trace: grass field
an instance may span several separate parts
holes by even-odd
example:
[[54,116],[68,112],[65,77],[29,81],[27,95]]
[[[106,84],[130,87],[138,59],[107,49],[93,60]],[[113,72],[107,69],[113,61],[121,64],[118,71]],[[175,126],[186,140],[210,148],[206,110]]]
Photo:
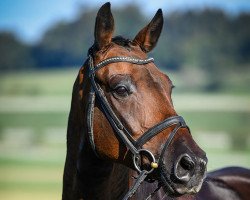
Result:
[[[60,199],[61,193],[63,168],[65,156],[66,129],[68,113],[70,108],[71,90],[74,80],[78,70],[65,70],[60,72],[55,71],[30,72],[18,74],[12,74],[1,76],[0,83],[0,199],[14,200],[15,199],[23,199],[27,200],[32,199],[42,200],[53,199]],[[179,114],[183,116],[191,128],[193,136],[197,142],[207,153],[209,161],[208,167],[209,171],[224,166],[235,165],[250,167],[250,94],[235,95],[234,93],[219,94],[197,93],[183,93],[181,94],[177,92],[172,95],[175,107]]]

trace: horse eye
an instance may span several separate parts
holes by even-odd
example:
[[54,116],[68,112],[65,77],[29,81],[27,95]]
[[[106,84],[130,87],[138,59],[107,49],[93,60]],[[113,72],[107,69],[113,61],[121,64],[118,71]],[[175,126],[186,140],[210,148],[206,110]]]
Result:
[[128,96],[128,91],[126,87],[124,86],[119,86],[115,88],[114,91],[117,95],[124,97]]

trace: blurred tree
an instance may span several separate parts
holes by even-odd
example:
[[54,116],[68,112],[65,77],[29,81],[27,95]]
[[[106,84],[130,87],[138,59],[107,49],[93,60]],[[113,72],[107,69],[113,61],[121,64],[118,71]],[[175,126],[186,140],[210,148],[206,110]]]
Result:
[[[227,71],[247,70],[250,64],[250,14],[246,13],[235,16],[226,15],[223,11],[207,9],[196,11],[174,12],[164,17],[165,23],[163,29],[162,37],[159,40],[157,48],[151,53],[160,67],[166,70],[180,70],[187,72],[188,70],[204,72],[210,82],[207,86],[207,90],[216,90],[222,85],[221,78]],[[4,33],[0,34],[1,52],[1,69],[23,68],[32,66],[33,61],[38,68],[50,67],[75,66],[80,66],[84,60],[88,49],[92,44],[94,40],[93,36],[95,19],[97,10],[88,10],[82,8],[83,12],[74,21],[68,22],[61,22],[56,24],[47,30],[40,42],[32,46],[32,55],[30,55],[30,47],[18,41],[13,35]],[[115,35],[121,35],[133,39],[139,30],[146,25],[149,21],[140,11],[138,7],[130,5],[119,9],[113,9],[116,27],[116,31]]]
[[46,32],[41,42],[33,48],[33,55],[37,62],[37,67],[55,67],[66,66],[79,65],[82,63],[83,59],[86,54],[88,46],[89,48],[93,41],[93,26],[96,12],[92,11],[81,14],[80,18],[75,21],[67,23],[63,22],[57,24]]
[[[78,19],[72,22],[62,22],[57,24],[46,32],[41,42],[35,46],[33,50],[33,54],[37,62],[37,66],[42,67],[48,67],[65,66],[80,65],[84,59],[87,53],[88,48],[93,44],[94,40],[94,24],[95,22],[96,10],[89,10],[82,13]],[[123,35],[134,37],[136,33],[145,23],[144,17],[139,11],[137,7],[129,6],[118,11],[114,10],[115,19],[117,27],[116,30],[119,34],[125,34]],[[132,36],[131,33],[135,33]]]
[[[250,14],[242,13],[232,24],[232,30],[234,34],[234,38],[235,42],[237,45],[235,45],[235,55],[237,59],[236,61],[242,64],[250,63]],[[246,66],[248,65],[243,65]]]
[[31,55],[31,49],[29,46],[22,43],[11,33],[4,32],[0,33],[0,71],[18,70],[30,68],[34,66],[34,61]]
[[[163,29],[163,37],[160,38],[157,50],[152,53],[162,68],[174,70],[179,70],[186,67],[202,68],[210,74],[230,68],[239,62],[245,64],[250,62],[250,27],[250,14],[243,14],[235,18],[227,16],[221,10],[208,10],[199,11],[175,12],[169,15],[165,16],[165,25]],[[65,66],[80,65],[83,61],[88,49],[93,42],[94,20],[95,20],[96,10],[85,10],[74,22],[60,22],[49,29],[44,35],[43,39],[33,47],[32,54],[38,67],[50,67]],[[133,6],[130,6],[119,9],[113,11],[116,23],[116,34],[123,35],[132,39],[141,28],[145,26],[148,22],[137,7]]]
[[145,18],[145,17],[141,12],[138,7],[132,6],[134,5],[130,5],[128,6],[118,10],[114,10],[113,15],[114,15],[115,25],[115,35],[121,35],[130,39],[133,39],[140,30],[145,26],[146,26],[150,19]]

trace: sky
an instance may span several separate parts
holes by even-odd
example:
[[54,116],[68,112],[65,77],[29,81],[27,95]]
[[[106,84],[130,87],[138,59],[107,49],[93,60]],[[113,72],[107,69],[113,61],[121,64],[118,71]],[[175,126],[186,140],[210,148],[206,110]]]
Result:
[[[39,41],[45,31],[54,24],[62,20],[70,21],[75,19],[78,15],[81,8],[90,8],[99,7],[109,0],[0,0],[0,31],[11,31],[22,40],[28,43]],[[112,7],[121,7],[127,4],[135,4],[139,6],[145,14],[152,15],[158,8],[162,8],[164,13],[168,13],[176,10],[197,9],[201,9],[207,7],[220,8],[233,15],[236,15],[241,12],[250,12],[250,0],[125,0],[110,0]]]

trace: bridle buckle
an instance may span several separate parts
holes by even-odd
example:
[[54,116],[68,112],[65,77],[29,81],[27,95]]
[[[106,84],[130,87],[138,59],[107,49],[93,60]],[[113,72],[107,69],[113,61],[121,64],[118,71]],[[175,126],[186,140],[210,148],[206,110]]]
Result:
[[[157,163],[155,158],[153,154],[149,150],[145,149],[139,149],[137,153],[133,155],[133,160],[134,166],[138,173],[141,173],[143,171],[147,171],[147,175],[148,174],[152,173],[154,169],[158,168],[158,163]],[[149,170],[141,169],[141,165],[140,167],[139,162],[141,161],[141,157],[142,155],[147,157],[147,159],[151,162],[150,167],[151,165],[151,169]]]

